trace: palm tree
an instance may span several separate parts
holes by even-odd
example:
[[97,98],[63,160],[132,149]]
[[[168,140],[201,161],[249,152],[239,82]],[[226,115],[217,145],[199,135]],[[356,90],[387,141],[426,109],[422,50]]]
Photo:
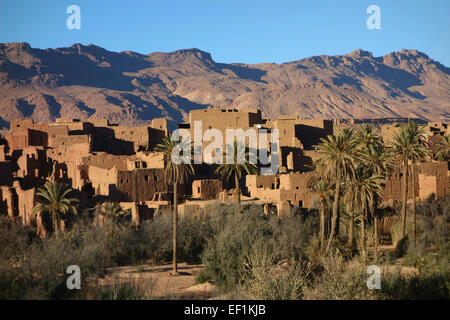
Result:
[[393,158],[393,154],[390,149],[385,146],[381,140],[367,145],[362,146],[361,155],[361,160],[364,165],[374,174],[383,175],[389,175],[396,166]]
[[177,231],[178,209],[178,184],[182,184],[187,181],[189,176],[194,174],[194,169],[187,157],[191,155],[184,155],[178,159],[182,161],[177,161],[172,158],[172,152],[177,146],[183,148],[184,141],[174,141],[177,139],[172,139],[172,134],[170,134],[163,138],[160,144],[156,145],[154,149],[155,151],[163,154],[166,180],[168,184],[172,184],[174,197],[173,200],[173,275],[178,274],[177,263]]
[[322,155],[325,166],[325,174],[329,179],[335,183],[334,201],[333,201],[331,229],[326,250],[328,252],[331,247],[332,242],[337,231],[337,225],[339,217],[339,212],[338,208],[341,195],[341,185],[344,179],[349,175],[354,175],[355,166],[355,162],[358,158],[357,141],[353,129],[344,129],[335,136],[331,135],[327,136],[327,138],[321,138],[321,143],[315,147],[317,147]]
[[102,214],[106,217],[115,220],[119,220],[124,218],[129,215],[129,211],[127,210],[123,210],[119,204],[120,203],[114,202],[105,202],[103,205],[103,209]]
[[251,175],[260,173],[257,165],[250,163],[249,159],[251,154],[246,150],[245,145],[235,140],[233,145],[227,145],[227,152],[224,158],[228,158],[229,154],[233,156],[233,163],[227,163],[227,161],[217,167],[215,173],[220,175],[227,180],[234,176],[236,190],[238,194],[238,204],[242,203],[241,202],[241,194],[239,181],[244,173]]
[[[379,175],[385,177],[391,174],[392,171],[396,165],[393,159],[393,154],[389,148],[387,148],[383,142],[381,137],[374,135],[371,131],[364,127],[361,127],[359,134],[359,140],[361,151],[361,160],[363,165],[374,175]],[[375,248],[377,248],[378,242],[378,228],[377,224],[378,222],[376,208],[381,197],[375,195],[375,201],[373,202],[373,206],[370,211],[373,213],[373,225],[375,240]]]
[[325,212],[331,207],[332,203],[332,192],[330,182],[325,178],[319,174],[319,175],[314,178],[310,181],[309,186],[310,192],[314,193],[318,196],[320,203],[319,202],[320,222],[320,234],[321,250],[324,250],[325,246],[325,238],[326,234],[325,229]]
[[392,144],[395,153],[399,158],[403,164],[403,171],[402,208],[401,214],[402,224],[402,238],[406,237],[406,211],[408,188],[408,161],[412,159],[413,195],[413,224],[415,219],[415,192],[414,161],[423,157],[426,152],[422,139],[423,132],[414,121],[409,120],[408,123],[401,128],[400,132],[394,135],[394,140]]
[[382,194],[382,186],[384,181],[384,177],[377,174],[373,174],[365,167],[361,165],[356,170],[356,174],[348,178],[346,182],[345,202],[349,211],[351,212],[349,226],[349,246],[353,248],[353,238],[354,218],[359,216],[361,220],[361,246],[364,251],[365,245],[365,227],[368,215],[373,209],[378,197]]
[[374,129],[372,125],[368,124],[362,124],[358,129],[357,133],[357,137],[359,142],[362,146],[367,146],[376,144],[380,142],[380,138],[374,131]]
[[424,133],[423,129],[419,128],[416,122],[408,122],[407,128],[409,135],[414,142],[413,147],[413,151],[411,154],[411,168],[412,190],[413,199],[412,208],[412,228],[414,243],[416,243],[416,194],[415,175],[416,167],[415,163],[426,157],[429,153],[426,147],[426,143],[424,139],[423,140]]
[[55,182],[48,182],[43,187],[39,188],[37,194],[39,203],[33,210],[33,217],[37,214],[46,212],[50,214],[54,231],[57,237],[59,237],[59,231],[61,223],[61,218],[65,217],[70,212],[77,215],[77,209],[76,204],[80,201],[75,198],[69,198],[68,196],[72,189],[68,185]]
[[437,160],[442,162],[449,161],[450,157],[450,134],[448,134],[444,136],[443,135],[441,140],[437,145],[437,149],[436,158]]

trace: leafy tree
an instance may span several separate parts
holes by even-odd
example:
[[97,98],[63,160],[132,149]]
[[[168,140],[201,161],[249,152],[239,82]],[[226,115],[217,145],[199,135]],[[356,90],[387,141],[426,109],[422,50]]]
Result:
[[123,219],[129,215],[131,213],[127,210],[123,210],[118,202],[104,202],[103,207],[102,214],[106,217],[115,220],[119,220]]
[[355,175],[355,162],[360,157],[357,149],[358,141],[353,129],[344,129],[335,136],[330,135],[326,138],[321,138],[321,143],[317,146],[319,153],[323,155],[323,161],[325,169],[325,174],[329,179],[335,183],[334,199],[333,203],[331,229],[326,250],[328,252],[331,247],[332,242],[337,231],[337,225],[339,217],[339,203],[341,196],[341,191],[342,183],[348,175]]
[[43,187],[39,188],[37,194],[39,203],[33,210],[33,218],[36,214],[45,212],[50,214],[54,231],[58,237],[61,224],[61,219],[65,217],[69,213],[77,214],[78,213],[76,204],[80,201],[75,198],[69,198],[69,193],[73,190],[68,185],[55,182],[48,182]]
[[215,172],[220,175],[227,180],[234,176],[236,190],[238,193],[238,202],[240,205],[241,199],[241,195],[240,186],[239,182],[244,173],[252,175],[254,174],[258,174],[259,170],[256,164],[250,163],[250,154],[242,143],[235,141],[233,145],[227,145],[226,157],[227,159],[231,154],[233,158],[233,163],[227,163],[226,158],[224,162],[224,163],[218,166]]
[[415,209],[415,181],[414,162],[422,158],[426,153],[426,151],[422,137],[423,132],[414,121],[409,120],[407,124],[402,127],[399,132],[394,135],[394,139],[392,146],[396,155],[398,156],[402,163],[403,168],[402,176],[403,183],[402,194],[402,208],[401,213],[402,225],[401,234],[403,239],[406,235],[406,212],[408,188],[408,164],[409,160],[412,160],[413,198],[413,223],[414,225],[415,215],[414,213]]
[[[177,263],[177,231],[178,209],[178,185],[186,182],[189,176],[194,174],[194,170],[192,165],[188,160],[188,155],[184,154],[182,157],[176,151],[181,151],[186,146],[186,142],[180,141],[174,137],[172,139],[172,134],[170,134],[163,138],[160,144],[156,145],[154,149],[157,152],[163,154],[166,181],[173,186],[173,192],[174,196],[173,201],[173,273],[175,276],[178,272]],[[192,151],[192,147],[188,146],[189,150]],[[176,159],[172,156],[176,155]]]
[[444,136],[443,135],[441,141],[437,144],[437,148],[438,150],[436,154],[436,159],[439,161],[445,162],[450,160],[450,134],[448,134]]
[[349,246],[353,248],[354,220],[355,217],[359,217],[361,221],[361,247],[365,249],[365,228],[368,215],[374,209],[377,197],[381,195],[382,191],[382,186],[384,181],[384,177],[377,174],[373,175],[365,166],[359,166],[356,170],[356,174],[348,177],[346,184],[345,201],[348,211],[350,211],[349,234]]
[[326,233],[325,229],[326,213],[332,205],[332,191],[331,187],[330,182],[319,173],[316,177],[312,179],[309,185],[310,192],[314,193],[318,196],[319,200],[320,224],[320,236],[321,250],[325,249],[325,241]]
[[[384,145],[382,138],[374,133],[371,125],[362,125],[357,133],[361,151],[361,164],[369,170],[372,175],[377,175],[385,177],[391,174],[392,170],[396,167],[394,160],[392,151]],[[378,213],[376,208],[381,198],[382,197],[375,194],[375,199],[372,204],[373,207],[368,211],[372,213],[374,234],[375,238],[375,248],[378,244],[378,230],[377,223]]]
[[419,128],[416,122],[410,121],[407,126],[408,133],[411,138],[414,142],[413,147],[414,145],[413,151],[411,154],[411,168],[412,190],[413,199],[412,208],[412,228],[414,243],[416,243],[416,189],[415,180],[416,162],[421,160],[426,157],[429,153],[427,149],[427,144],[423,137],[424,133],[423,129]]

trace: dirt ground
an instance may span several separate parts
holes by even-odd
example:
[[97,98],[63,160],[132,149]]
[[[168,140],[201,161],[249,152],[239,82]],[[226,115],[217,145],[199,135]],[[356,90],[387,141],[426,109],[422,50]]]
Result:
[[158,298],[195,299],[207,299],[212,297],[215,291],[215,286],[210,283],[195,284],[195,278],[198,273],[205,268],[203,265],[190,265],[186,263],[178,263],[178,269],[179,275],[171,276],[172,266],[171,264],[160,265],[156,266],[148,264],[144,264],[136,266],[127,266],[111,268],[107,269],[105,277],[100,280],[99,285],[106,285],[119,282],[135,282],[147,288],[147,294],[153,297]]
[[[198,273],[205,269],[203,264],[192,265],[185,263],[178,263],[178,269],[179,275],[171,276],[172,265],[169,263],[161,265],[143,264],[135,266],[126,266],[110,268],[107,269],[104,277],[98,279],[98,285],[103,286],[108,286],[120,283],[134,283],[145,289],[145,297],[149,297],[158,299],[221,299],[226,298],[214,284],[210,283],[195,284],[195,279]],[[413,276],[418,274],[417,268],[402,265],[402,259],[397,259],[390,264],[384,264],[380,265],[382,272],[390,273],[399,271],[404,276]],[[378,252],[394,250],[394,246],[378,246]],[[369,253],[376,248],[368,248]],[[353,260],[349,265],[350,268],[354,262]]]

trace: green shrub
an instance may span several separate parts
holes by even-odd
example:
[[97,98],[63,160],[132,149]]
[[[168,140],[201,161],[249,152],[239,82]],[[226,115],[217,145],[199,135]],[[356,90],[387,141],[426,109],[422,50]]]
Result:
[[305,298],[315,300],[363,300],[374,299],[375,295],[373,291],[368,289],[366,282],[368,278],[364,265],[357,263],[349,264],[338,251],[336,251],[320,258],[323,269],[320,275],[314,282],[305,292]]
[[416,276],[402,276],[399,272],[391,274],[383,275],[381,289],[378,294],[378,299],[401,300],[407,300],[442,299],[449,300],[450,279],[448,272],[444,273],[436,270],[434,271],[423,272]]
[[253,244],[267,233],[268,229],[266,218],[262,215],[253,210],[249,210],[244,213],[237,212],[226,215],[226,220],[221,231],[217,234],[207,244],[202,256],[202,260],[205,265],[206,273],[210,276],[221,286],[225,288],[231,288],[239,282],[239,275],[242,270],[244,257]]
[[195,280],[195,284],[200,284],[212,281],[211,277],[203,270],[202,270],[196,275]]
[[272,247],[277,260],[287,258],[298,260],[307,257],[306,249],[309,245],[310,239],[317,230],[317,220],[314,215],[290,214],[281,219],[276,216],[266,216],[261,208],[257,206],[251,206],[242,210],[226,208],[217,211],[210,219],[210,224],[213,236],[209,240],[203,253],[202,260],[205,265],[205,272],[221,286],[226,289],[233,288],[242,281],[241,277],[244,267],[244,259],[250,252],[253,246],[259,241],[263,241]]
[[[66,270],[69,265],[76,265],[80,267],[83,279],[102,274],[105,268],[114,266],[130,264],[138,264],[145,260],[150,259],[155,263],[162,263],[170,260],[172,253],[172,222],[171,215],[157,215],[152,222],[146,222],[137,227],[133,224],[106,219],[102,225],[94,224],[87,220],[79,220],[60,238],[51,235],[44,239],[37,238],[29,229],[17,224],[13,223],[7,218],[0,219],[0,240],[4,240],[0,249],[0,299],[62,299],[69,298],[72,293],[67,290],[65,283],[67,277]],[[180,260],[192,262],[199,262],[206,238],[211,234],[204,222],[195,218],[185,217],[180,219],[179,232],[179,256]]]
[[276,255],[271,248],[261,242],[254,246],[252,250],[247,254],[244,260],[244,270],[242,274],[242,287],[244,292],[249,296],[255,299],[270,300],[296,300],[302,298],[304,289],[308,281],[308,274],[302,266],[297,262],[290,260],[284,262],[285,267],[276,263]]
[[155,279],[151,278],[124,279],[116,278],[111,279],[113,280],[109,280],[107,284],[100,285],[98,284],[90,291],[92,291],[91,295],[94,300],[143,300],[150,299],[154,298],[153,293],[155,283]]

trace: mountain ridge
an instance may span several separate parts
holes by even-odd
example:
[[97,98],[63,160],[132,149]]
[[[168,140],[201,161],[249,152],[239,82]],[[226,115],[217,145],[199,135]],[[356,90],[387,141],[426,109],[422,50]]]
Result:
[[177,122],[186,121],[190,110],[207,107],[236,108],[259,108],[267,118],[276,118],[281,115],[297,115],[303,118],[376,118],[411,117],[424,119],[450,121],[450,69],[417,50],[403,50],[376,57],[370,52],[358,49],[344,55],[320,55],[283,63],[265,63],[253,64],[216,62],[208,52],[195,48],[145,54],[129,51],[113,52],[92,44],[86,46],[78,43],[68,47],[50,49],[34,49],[27,43],[1,43],[0,48],[0,126],[6,127],[10,120],[31,117],[38,121],[51,121],[58,117],[71,117],[85,120],[91,117],[104,118],[126,125],[139,125],[147,123],[154,117],[166,117],[173,129]]

